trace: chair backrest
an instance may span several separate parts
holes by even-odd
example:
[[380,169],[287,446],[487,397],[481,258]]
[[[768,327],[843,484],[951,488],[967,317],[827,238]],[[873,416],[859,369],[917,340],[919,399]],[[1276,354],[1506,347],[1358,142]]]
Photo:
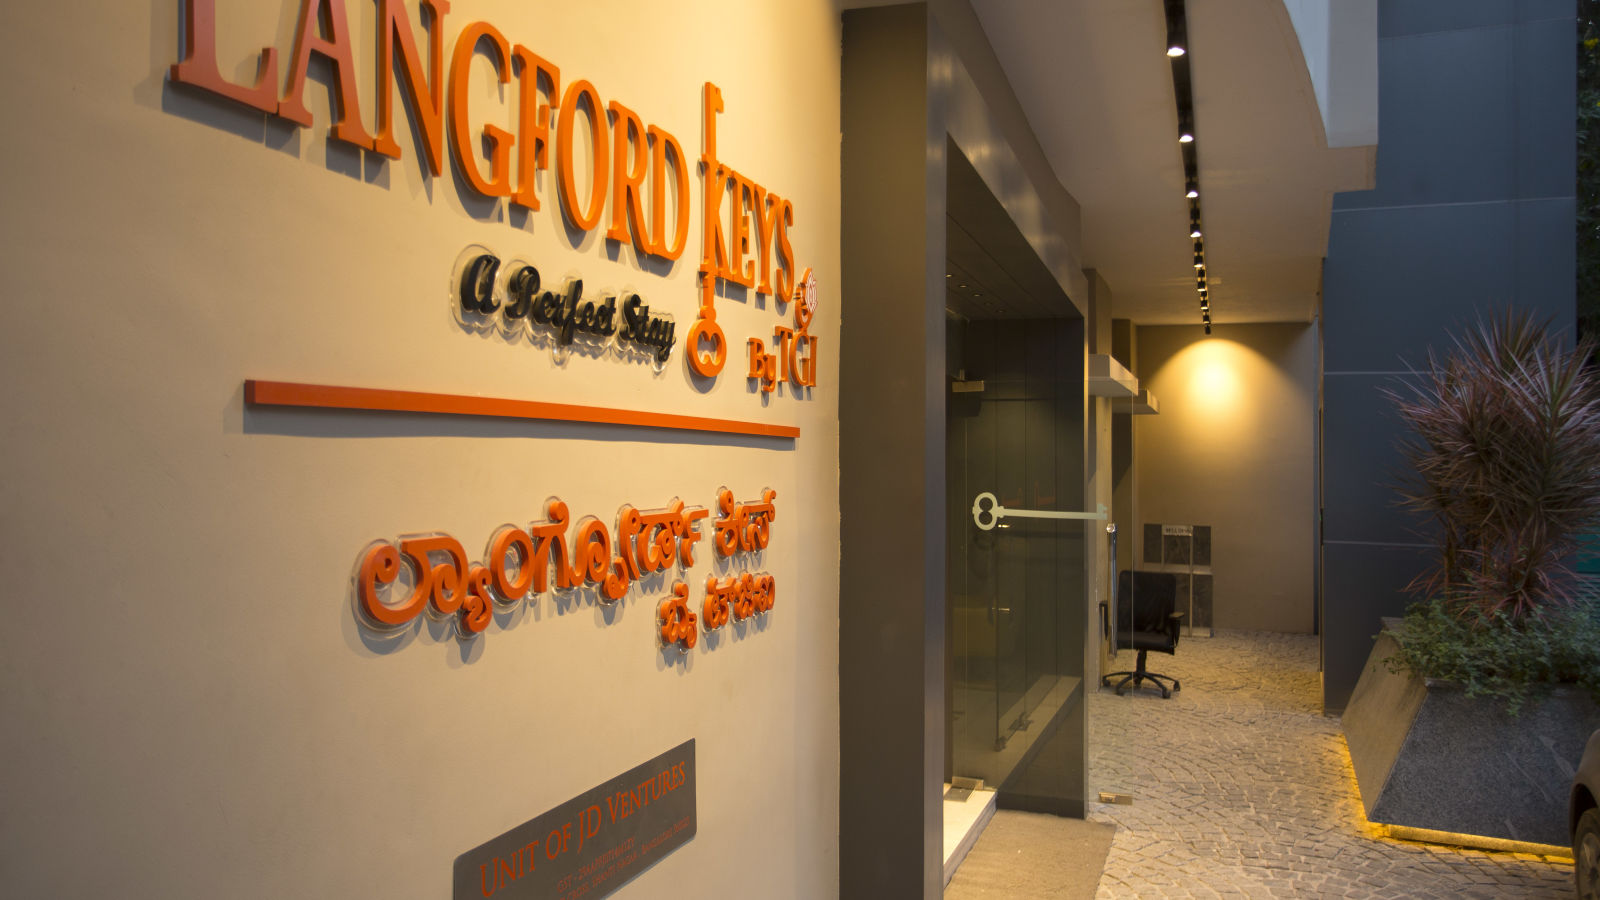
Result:
[[1176,590],[1177,576],[1173,573],[1122,570],[1119,576],[1117,604],[1117,630],[1122,633],[1137,631],[1163,631],[1167,629],[1167,620],[1176,609]]

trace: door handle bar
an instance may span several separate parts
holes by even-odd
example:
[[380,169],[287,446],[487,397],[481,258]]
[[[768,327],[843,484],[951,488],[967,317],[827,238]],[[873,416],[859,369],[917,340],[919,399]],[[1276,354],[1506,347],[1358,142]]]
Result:
[[1097,504],[1098,512],[1072,512],[1037,510],[1009,509],[999,503],[997,498],[992,492],[983,492],[976,495],[972,508],[973,519],[976,526],[982,530],[992,530],[1000,519],[1010,517],[1067,520],[1105,520],[1107,515],[1103,504]]

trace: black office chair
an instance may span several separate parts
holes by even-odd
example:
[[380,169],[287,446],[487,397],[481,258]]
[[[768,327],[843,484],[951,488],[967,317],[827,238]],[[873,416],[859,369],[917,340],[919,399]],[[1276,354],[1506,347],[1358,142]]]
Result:
[[[1179,639],[1179,626],[1183,613],[1176,610],[1176,575],[1171,573],[1121,571],[1118,584],[1115,647],[1120,650],[1137,650],[1136,670],[1110,673],[1102,677],[1102,686],[1109,686],[1113,678],[1121,678],[1114,689],[1119,696],[1130,683],[1136,688],[1147,680],[1161,689],[1162,698],[1170,698],[1171,692],[1182,689],[1178,679],[1145,670],[1147,654],[1151,650],[1174,655]],[[1164,682],[1171,682],[1170,690]]]

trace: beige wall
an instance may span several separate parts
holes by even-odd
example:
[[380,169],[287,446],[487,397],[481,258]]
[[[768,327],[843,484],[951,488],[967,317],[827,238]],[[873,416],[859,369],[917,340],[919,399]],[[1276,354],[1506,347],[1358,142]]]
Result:
[[[396,101],[402,160],[386,162],[327,141],[330,92],[314,79],[306,94],[316,125],[305,129],[168,84],[168,67],[179,59],[180,2],[15,6],[2,45],[7,198],[0,243],[3,524],[8,574],[0,648],[0,871],[7,895],[35,897],[446,897],[456,855],[691,737],[698,741],[698,837],[616,894],[620,897],[822,897],[837,892],[838,671],[839,19],[831,3],[454,0],[443,23],[447,49],[466,23],[482,20],[679,138],[693,166],[701,151],[701,83],[721,85],[720,158],[794,203],[793,247],[820,280],[821,371],[810,398],[752,393],[741,373],[744,340],[793,319],[769,301],[720,299],[719,320],[735,344],[727,371],[709,391],[690,384],[681,341],[696,312],[701,188],[696,174],[688,252],[670,271],[562,225],[552,177],[543,176],[544,209],[526,215],[473,196],[457,176],[427,177],[402,102]],[[653,607],[681,576],[697,607],[707,574],[725,571],[702,540],[694,568],[634,587],[616,606],[543,594],[463,644],[442,627],[417,625],[398,645],[374,649],[351,610],[352,568],[369,541],[440,529],[459,538],[475,561],[497,525],[542,519],[547,496],[612,524],[621,505],[712,504],[722,484],[744,499],[772,486],[779,494],[772,543],[755,567],[776,575],[779,602],[767,622],[708,639],[683,659],[657,648]],[[549,349],[465,332],[452,321],[446,287],[453,260],[471,242],[534,261],[547,278],[579,273],[591,289],[632,287],[677,321],[679,344],[662,373],[613,357],[555,360]],[[627,429],[349,413],[291,414],[245,410],[240,386],[247,377],[543,400],[798,425],[795,445]],[[298,3],[219,1],[218,46],[225,77],[252,79],[261,46],[275,45],[285,79]],[[375,3],[348,3],[365,125],[374,120]],[[474,119],[514,127],[516,114],[480,55],[473,74]],[[404,4],[421,38],[418,3]]]
[[[1135,417],[1135,485],[1140,522],[1212,525],[1215,619],[1217,627],[1287,632],[1312,631],[1315,488],[1314,473],[1316,338],[1314,326],[1301,324],[1215,326],[1212,337],[1205,337],[1197,325],[1137,328],[1138,375],[1160,402],[1160,415]],[[1142,546],[1142,527],[1132,533]]]

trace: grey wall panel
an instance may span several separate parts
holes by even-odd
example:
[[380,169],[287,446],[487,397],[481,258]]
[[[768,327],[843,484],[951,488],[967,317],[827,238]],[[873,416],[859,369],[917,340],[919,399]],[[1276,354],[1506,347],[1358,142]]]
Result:
[[1549,64],[1550,58],[1576,54],[1576,23],[1572,18],[1536,22],[1512,28],[1515,100],[1510,132],[1514,140],[1515,168],[1514,196],[1520,198],[1569,197],[1575,194],[1576,143],[1573,139],[1576,81],[1570,70]]
[[[945,295],[947,142],[955,138],[993,151],[981,173],[1034,246],[1058,250],[1045,263],[1074,269],[1056,280],[1077,284],[1080,303],[1085,279],[1070,261],[1080,259],[1075,202],[1062,190],[1026,127],[1016,133],[1016,100],[978,30],[948,42],[925,4],[846,11],[844,15],[842,82],[842,289],[851,298],[841,324],[840,390],[840,685],[840,896],[844,898],[938,898],[942,889],[941,781],[945,771],[946,641]],[[963,0],[939,0],[941,20],[975,21]]]
[[[943,258],[943,153],[928,153],[927,16],[922,7],[895,7],[846,13],[842,69],[842,282],[845,295],[873,301],[848,305],[841,326],[840,403],[841,614],[848,623],[840,632],[840,721],[840,876],[842,897],[927,897],[941,883],[940,786],[943,773],[944,566],[943,278],[929,278],[929,258]],[[936,169],[940,190],[930,195],[928,170]],[[930,412],[930,393],[937,390],[938,409]],[[886,557],[902,564],[884,567]],[[908,520],[928,527],[904,527]]]
[[1575,307],[1575,290],[1576,248],[1574,236],[1576,200],[1569,198],[1519,201],[1514,208],[1516,239],[1516,279],[1514,299],[1519,306],[1537,311],[1539,315],[1553,318],[1559,327],[1571,329]]
[[969,0],[932,0],[928,6],[937,25],[935,52],[946,58],[960,60],[961,73],[935,66],[932,70],[950,138],[956,141],[1064,291],[1082,311],[1086,308],[1087,282],[1082,267],[1080,206],[1063,186],[1040,145]]
[[1336,196],[1324,277],[1324,612],[1325,708],[1342,709],[1366,659],[1379,615],[1400,613],[1411,599],[1399,589],[1424,568],[1424,550],[1414,545],[1427,524],[1393,506],[1399,424],[1379,388],[1396,372],[1425,362],[1429,347],[1445,351],[1454,332],[1512,303],[1551,320],[1558,331],[1571,333],[1574,314],[1574,165],[1575,3],[1571,0],[1380,0],[1380,141],[1376,190]]
[[1325,668],[1324,673],[1324,710],[1332,714],[1344,708],[1369,655],[1383,616],[1400,616],[1413,599],[1403,588],[1427,565],[1427,551],[1416,547],[1344,544],[1330,542],[1324,545],[1325,586],[1324,591],[1326,610],[1324,625]]
[[1516,4],[1516,22],[1525,23],[1550,19],[1573,19],[1576,14],[1576,0],[1520,0]]
[[1509,24],[1515,20],[1516,0],[1411,0],[1389,0],[1379,4],[1378,30],[1380,38],[1394,37],[1468,28]]
[[1449,329],[1474,321],[1479,310],[1495,307],[1513,296],[1516,268],[1514,259],[1515,211],[1506,202],[1454,206],[1435,206],[1342,211],[1334,213],[1324,277],[1325,367],[1327,371],[1404,371],[1406,359],[1420,366],[1428,348]]
[[1553,18],[1571,18],[1574,14],[1574,0],[1387,0],[1379,5],[1378,29],[1380,38],[1535,21]]
[[1417,532],[1427,532],[1427,521],[1397,508],[1396,482],[1401,478],[1403,462],[1396,444],[1405,432],[1392,404],[1382,394],[1382,390],[1400,388],[1405,383],[1397,377],[1329,373],[1324,377],[1324,479],[1327,496],[1324,511],[1324,540],[1408,543],[1424,540]]
[[1428,347],[1448,347],[1447,335],[1473,324],[1482,314],[1512,302],[1570,322],[1573,308],[1575,253],[1573,234],[1574,201],[1568,198],[1506,202],[1336,211],[1324,275],[1326,366],[1327,371],[1392,372],[1425,365]]
[[1375,190],[1341,200],[1369,205],[1468,202],[1508,197],[1513,186],[1512,85],[1506,74],[1512,70],[1512,29],[1498,27],[1441,32],[1379,41],[1379,73],[1380,86],[1378,167]]

